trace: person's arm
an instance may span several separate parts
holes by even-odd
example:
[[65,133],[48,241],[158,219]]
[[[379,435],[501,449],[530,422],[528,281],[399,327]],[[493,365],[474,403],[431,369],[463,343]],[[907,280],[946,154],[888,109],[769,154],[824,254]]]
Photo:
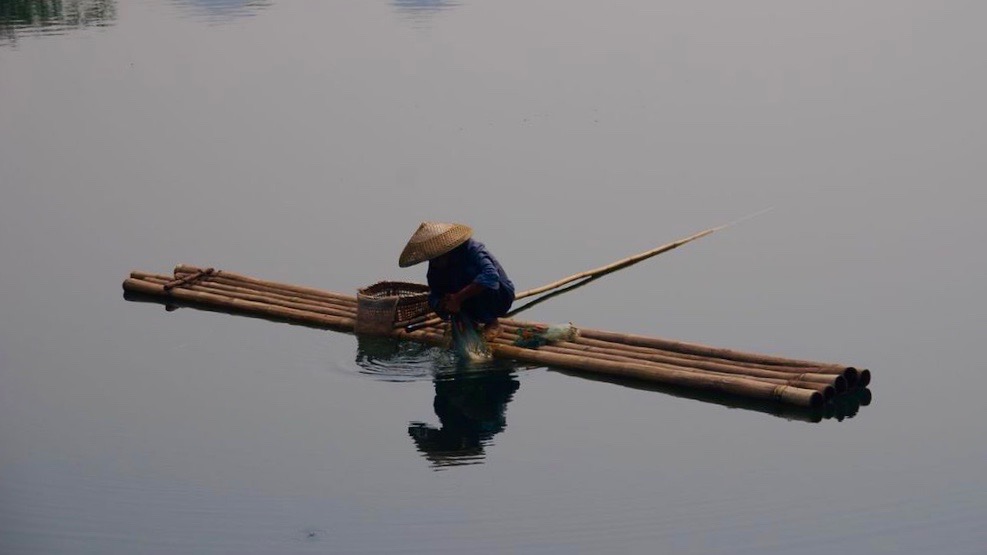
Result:
[[458,291],[445,297],[443,305],[450,313],[456,313],[460,311],[462,303],[488,289],[497,289],[499,285],[499,274],[489,254],[483,245],[475,242],[470,242],[467,256],[471,259],[472,265],[479,270],[473,281]]
[[483,292],[487,287],[475,281],[469,284],[459,291],[453,294],[447,295],[444,301],[444,309],[451,313],[456,313],[460,312],[462,303],[471,298]]

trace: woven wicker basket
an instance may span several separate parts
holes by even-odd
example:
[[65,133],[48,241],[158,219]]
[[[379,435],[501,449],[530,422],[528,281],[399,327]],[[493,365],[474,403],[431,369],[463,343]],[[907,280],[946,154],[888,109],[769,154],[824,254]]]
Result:
[[355,331],[359,333],[382,335],[390,334],[395,325],[429,313],[431,309],[428,303],[429,286],[421,284],[389,281],[383,281],[358,290],[357,299],[357,312]]

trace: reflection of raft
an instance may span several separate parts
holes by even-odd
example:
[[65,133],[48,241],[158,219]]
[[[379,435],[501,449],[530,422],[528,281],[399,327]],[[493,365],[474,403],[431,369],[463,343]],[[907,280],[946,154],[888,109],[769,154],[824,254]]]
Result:
[[[650,337],[582,328],[573,340],[556,342],[536,348],[523,348],[513,344],[520,328],[546,328],[543,324],[503,319],[501,334],[489,344],[495,357],[585,372],[632,378],[707,391],[721,392],[756,399],[766,399],[803,407],[819,406],[850,389],[865,387],[870,382],[870,372],[843,365],[748,353]],[[172,276],[135,271],[123,284],[125,291],[144,294],[341,331],[354,331],[357,321],[358,298],[344,294],[262,280],[230,272],[179,265]],[[434,324],[412,331],[400,326],[391,329],[386,333],[393,337],[438,345],[445,344],[445,324]]]

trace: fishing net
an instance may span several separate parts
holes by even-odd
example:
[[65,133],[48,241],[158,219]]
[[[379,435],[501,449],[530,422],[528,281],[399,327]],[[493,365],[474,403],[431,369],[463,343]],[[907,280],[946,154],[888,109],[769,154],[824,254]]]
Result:
[[579,330],[570,323],[553,325],[545,328],[530,326],[518,328],[517,333],[517,338],[513,344],[517,346],[528,348],[537,348],[541,346],[559,341],[573,341],[579,336]]
[[456,354],[465,360],[474,361],[484,361],[492,358],[492,353],[477,324],[465,313],[460,312],[450,318],[451,348]]

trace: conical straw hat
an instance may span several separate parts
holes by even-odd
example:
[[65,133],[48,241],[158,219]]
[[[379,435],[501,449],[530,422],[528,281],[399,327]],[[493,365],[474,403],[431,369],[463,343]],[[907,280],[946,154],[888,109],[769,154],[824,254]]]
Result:
[[399,267],[408,267],[440,256],[452,250],[467,241],[472,236],[472,230],[469,226],[452,223],[422,222],[405,247],[399,257]]

